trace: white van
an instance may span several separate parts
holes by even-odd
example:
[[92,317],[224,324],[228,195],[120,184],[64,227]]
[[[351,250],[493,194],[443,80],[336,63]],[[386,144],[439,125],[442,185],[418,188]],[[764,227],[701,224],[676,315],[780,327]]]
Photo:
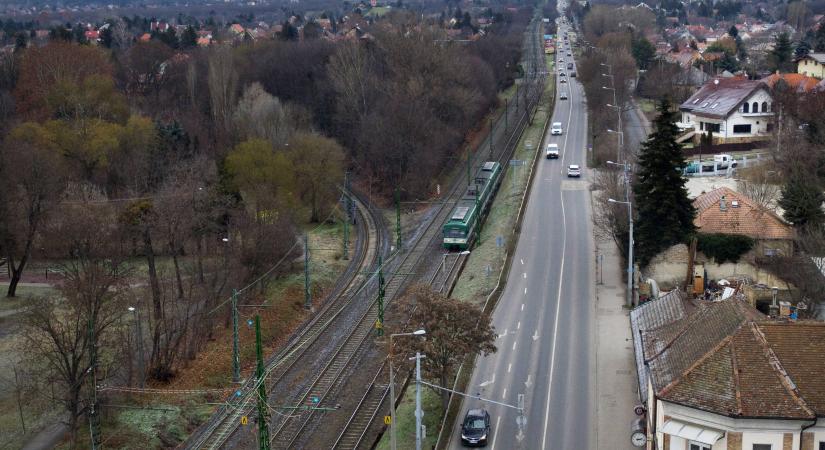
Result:
[[551,143],[547,145],[546,150],[546,159],[558,159],[559,157],[559,148],[558,144],[554,143]]
[[562,135],[563,131],[562,130],[562,126],[561,122],[553,122],[552,124],[551,131],[551,135]]

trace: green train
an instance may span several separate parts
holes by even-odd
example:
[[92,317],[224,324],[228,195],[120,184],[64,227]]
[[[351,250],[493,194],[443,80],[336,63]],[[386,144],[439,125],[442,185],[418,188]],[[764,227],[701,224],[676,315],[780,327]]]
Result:
[[465,250],[470,248],[477,235],[480,224],[484,219],[494,196],[501,183],[502,175],[502,168],[498,162],[488,161],[483,164],[476,174],[473,182],[467,189],[466,193],[458,202],[448,220],[443,226],[443,247],[449,250]]

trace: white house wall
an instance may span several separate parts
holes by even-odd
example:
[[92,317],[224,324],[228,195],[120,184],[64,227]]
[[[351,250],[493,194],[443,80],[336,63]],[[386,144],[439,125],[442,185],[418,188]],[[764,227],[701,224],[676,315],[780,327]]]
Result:
[[[771,122],[773,117],[773,101],[769,93],[764,89],[759,89],[747,98],[748,113],[744,113],[742,104],[726,118],[713,118],[696,115],[689,112],[683,112],[681,121],[685,124],[692,124],[696,134],[704,134],[707,130],[702,127],[701,122],[707,123],[718,124],[720,128],[719,132],[714,132],[714,137],[722,139],[751,138],[769,134],[768,126]],[[751,125],[751,133],[734,133],[734,125]],[[759,113],[753,113],[753,105],[755,101],[759,107]],[[767,103],[768,113],[763,112],[762,104]]]
[[[783,440],[785,434],[792,434],[793,438],[792,449],[797,450],[799,446],[799,435],[801,427],[810,423],[804,420],[737,419],[663,401],[657,400],[656,416],[657,428],[657,449],[663,450],[663,433],[659,432],[665,421],[665,416],[677,420],[717,430],[742,433],[742,450],[749,450],[753,448],[753,444],[771,444],[773,450],[783,450]],[[804,431],[814,435],[814,449],[819,449],[819,442],[825,442],[825,419],[820,419],[816,425]],[[685,439],[670,436],[670,450],[681,450],[685,448]],[[727,448],[727,434],[713,445],[714,450]]]

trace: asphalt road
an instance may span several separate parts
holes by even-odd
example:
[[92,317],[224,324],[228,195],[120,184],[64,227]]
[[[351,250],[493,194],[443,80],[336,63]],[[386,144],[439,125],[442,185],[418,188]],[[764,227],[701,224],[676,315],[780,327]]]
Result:
[[[520,394],[524,394],[526,426],[517,425],[518,410],[469,398],[464,401],[459,421],[469,408],[484,407],[491,414],[492,430],[488,438],[488,449],[507,449],[588,450],[595,447],[595,357],[594,247],[586,165],[586,142],[587,119],[582,87],[573,77],[558,86],[557,93],[568,92],[569,100],[557,99],[552,121],[563,123],[564,134],[560,136],[547,136],[545,143],[558,142],[562,158],[555,160],[541,159],[538,164],[511,270],[492,320],[500,337],[496,341],[498,352],[478,360],[468,389],[470,393],[502,403],[517,405]],[[582,179],[567,179],[566,170],[569,163],[582,166]],[[460,425],[458,421],[451,435],[451,448],[461,448]]]

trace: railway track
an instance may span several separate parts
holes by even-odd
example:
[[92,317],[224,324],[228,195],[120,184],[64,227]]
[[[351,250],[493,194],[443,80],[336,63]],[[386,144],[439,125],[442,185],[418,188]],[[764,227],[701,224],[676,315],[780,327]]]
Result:
[[[334,450],[343,450],[367,448],[373,443],[364,441],[381,408],[386,406],[389,395],[388,375],[384,375],[388,369],[386,358],[377,371],[347,422],[330,448]],[[543,49],[538,40],[540,27],[539,20],[535,19],[524,46],[529,48],[525,71],[533,84],[532,91],[528,90],[524,97],[531,102],[520,116],[513,133],[496,159],[503,165],[507,162],[513,153],[516,144],[527,123],[529,112],[541,97],[546,76],[545,65],[539,65],[539,61],[544,61]],[[461,252],[453,256],[443,255],[441,271],[437,269],[429,280],[429,284],[439,292],[450,291],[469,253]],[[446,219],[457,199],[456,194],[460,198],[464,185],[459,181],[453,185],[448,201],[443,202],[418,243],[427,242],[420,248],[428,248],[431,240],[436,238],[441,225]],[[399,376],[400,368],[395,368],[396,392],[404,384],[403,377]],[[447,270],[447,259],[452,259]],[[491,132],[490,140],[496,136]]]
[[[293,336],[285,347],[267,362],[264,380],[268,389],[279,382],[284,376],[301,358],[341,313],[368,281],[365,271],[374,264],[382,247],[382,234],[379,228],[381,217],[379,212],[367,206],[358,196],[353,194],[359,220],[355,220],[358,229],[353,258],[359,263],[350,265],[334,287],[330,295],[334,299],[327,302],[313,318]],[[240,395],[233,395],[213,416],[209,421],[191,436],[183,447],[187,449],[213,449],[220,448],[238,427],[243,416],[250,415],[256,401],[257,380],[249,378],[238,391]]]

